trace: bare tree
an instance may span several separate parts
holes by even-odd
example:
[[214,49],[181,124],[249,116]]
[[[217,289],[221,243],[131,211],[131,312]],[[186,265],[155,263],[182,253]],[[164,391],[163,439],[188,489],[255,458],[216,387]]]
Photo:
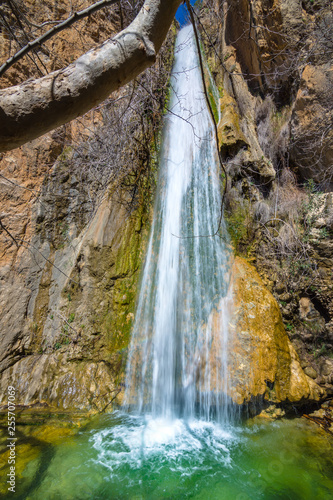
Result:
[[114,91],[131,80],[155,62],[157,54],[164,40],[181,0],[146,0],[143,6],[132,23],[118,34],[105,42],[99,47],[89,51],[67,67],[32,81],[26,82],[0,91],[0,150],[5,151],[15,148],[83,114],[104,100]]

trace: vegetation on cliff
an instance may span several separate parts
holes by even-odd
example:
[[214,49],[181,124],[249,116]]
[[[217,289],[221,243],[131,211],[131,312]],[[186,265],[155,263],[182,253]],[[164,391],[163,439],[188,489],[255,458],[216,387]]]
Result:
[[[168,80],[172,62],[175,28],[172,28],[155,65],[143,75],[125,87],[85,117],[45,137],[3,156],[1,164],[4,216],[2,220],[8,232],[2,232],[2,282],[4,291],[1,336],[2,349],[1,366],[1,384],[5,387],[9,378],[16,384],[18,401],[26,405],[46,403],[50,408],[99,411],[107,408],[119,392],[135,305],[136,287],[151,214],[151,205],[154,194],[162,118],[168,93]],[[84,35],[86,43],[94,43],[97,28],[100,38],[104,36],[110,20],[97,13],[96,18],[85,25]],[[117,30],[136,14],[136,9],[123,10],[112,18],[111,30]],[[68,45],[63,42],[64,60],[68,57]],[[25,64],[15,78],[24,78]],[[34,5],[41,17],[46,13]],[[29,194],[19,199],[20,192]],[[75,30],[71,42],[76,42]],[[43,4],[46,11],[51,5]],[[11,307],[16,302],[20,307]],[[27,382],[31,390],[26,391]]]
[[226,197],[226,213],[230,233],[237,253],[247,257],[257,268],[264,281],[279,302],[285,326],[301,359],[303,369],[332,394],[333,317],[332,270],[333,265],[332,146],[332,98],[330,94],[333,50],[332,11],[329,1],[302,2],[295,0],[291,2],[275,1],[270,4],[257,0],[249,2],[241,0],[233,1],[206,0],[202,4],[198,21],[211,69],[221,93],[220,105],[223,113],[219,128],[221,148],[228,173],[230,188]]
[[[83,409],[87,400],[89,409],[101,411],[110,403],[107,394],[117,397],[122,381],[121,377],[133,317],[140,266],[149,224],[151,203],[154,192],[161,120],[167,98],[167,83],[171,65],[175,31],[174,27],[155,65],[144,74],[118,91],[86,116],[1,157],[1,190],[3,197],[3,212],[1,216],[1,277],[4,293],[1,327],[1,365],[3,388],[11,376],[21,381],[24,404],[45,402]],[[218,134],[229,183],[225,211],[236,252],[250,259],[279,303],[285,326],[307,374],[324,387],[329,395],[332,391],[333,298],[332,293],[332,109],[331,89],[332,39],[331,8],[326,0],[310,2],[274,0],[270,6],[260,0],[205,0],[197,6],[196,18],[209,65],[220,93]],[[142,2],[129,2],[83,19],[64,36],[48,41],[44,48],[22,60],[5,74],[4,87],[37,75],[31,71],[52,71],[69,64],[84,50],[96,46],[108,36],[115,34],[136,17]],[[21,25],[13,9],[5,8],[3,22],[10,20],[11,28],[2,38],[2,61],[8,57],[8,50],[23,43],[28,35],[46,30],[45,15],[52,20],[66,18],[70,13],[45,1],[41,10],[38,3],[28,1],[25,6],[18,4],[23,15]],[[67,379],[79,390],[72,400],[61,392]],[[44,379],[40,390],[32,383],[30,392],[25,394],[24,383],[38,377]],[[28,8],[35,8],[35,28],[28,14]],[[87,4],[76,3],[77,10]]]

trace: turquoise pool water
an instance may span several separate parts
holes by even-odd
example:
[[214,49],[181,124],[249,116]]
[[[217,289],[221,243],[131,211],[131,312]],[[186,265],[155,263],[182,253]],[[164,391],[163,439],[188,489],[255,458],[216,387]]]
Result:
[[113,414],[95,418],[85,427],[74,434],[61,437],[55,444],[48,440],[25,437],[21,450],[18,442],[17,453],[30,453],[31,457],[17,479],[17,492],[5,494],[5,498],[19,498],[33,500],[84,500],[88,499],[175,500],[191,499],[202,500],[276,500],[327,500],[333,498],[333,439],[318,427],[304,419],[284,420],[270,422],[259,419],[241,425],[225,428],[218,424],[199,420],[166,420],[132,416],[117,412]]

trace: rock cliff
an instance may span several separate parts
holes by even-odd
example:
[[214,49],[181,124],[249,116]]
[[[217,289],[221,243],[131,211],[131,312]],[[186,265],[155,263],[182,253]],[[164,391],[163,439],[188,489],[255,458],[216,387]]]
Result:
[[232,271],[231,284],[233,292],[233,309],[230,322],[231,330],[230,370],[230,384],[232,388],[232,398],[239,403],[263,400],[267,403],[290,403],[295,405],[309,401],[319,401],[324,395],[324,391],[309,377],[303,372],[298,357],[287,336],[277,302],[265,286],[253,267],[239,257],[236,257]]
[[[332,278],[333,259],[332,148],[332,13],[327,0],[270,0],[203,0],[198,16],[201,35],[208,62],[220,94],[219,142],[228,174],[229,186],[226,197],[226,214],[235,252],[248,258],[260,275],[247,263],[237,256],[233,270],[235,309],[230,323],[235,335],[231,369],[234,389],[231,395],[238,404],[254,402],[304,404],[332,394],[333,295]],[[153,198],[160,125],[172,55],[174,29],[155,67],[136,82],[129,84],[100,107],[78,120],[1,157],[0,170],[1,211],[0,266],[1,305],[0,326],[1,405],[9,382],[17,388],[17,403],[23,407],[46,408],[55,411],[105,411],[115,401],[121,401],[122,378],[135,304],[136,289],[149,226],[151,202]],[[10,85],[46,69],[56,69],[104,39],[129,20],[137,6],[122,10],[118,6],[94,14],[64,36],[49,42],[44,49],[23,60],[4,77],[3,85]],[[2,61],[34,32],[33,26],[67,16],[70,9],[55,2],[17,2],[21,12],[5,11],[14,32],[4,28],[0,45]],[[26,20],[23,32],[16,15],[22,14]],[[74,8],[83,8],[88,2],[76,2]]]
[[[122,389],[122,377],[135,305],[136,287],[150,219],[150,208],[154,190],[160,125],[171,65],[175,32],[173,28],[154,68],[134,83],[127,85],[100,107],[68,125],[2,156],[0,166],[1,212],[0,281],[1,291],[0,338],[1,404],[5,404],[6,389],[9,383],[17,389],[17,405],[59,411],[102,411],[109,407]],[[42,71],[55,69],[67,63],[84,51],[102,41],[130,21],[136,12],[138,5],[119,10],[119,6],[109,7],[81,21],[78,25],[48,42],[43,50],[21,61],[6,74],[2,85],[9,85],[35,75],[31,58]],[[60,8],[57,2],[28,2],[23,5],[18,2],[19,12],[7,8],[6,14],[14,32],[3,30],[1,44],[2,58],[8,57],[27,36],[35,36],[35,27],[46,23],[46,30],[54,20],[68,17],[70,10],[69,2]],[[80,10],[91,2],[73,2],[73,9]],[[22,29],[16,18],[17,13],[26,21]]]
[[236,253],[250,259],[279,304],[287,333],[300,358],[302,368],[330,395],[333,391],[333,338],[332,321],[333,317],[332,272],[333,263],[332,200],[332,138],[333,102],[331,93],[333,52],[332,13],[330,2],[324,0],[300,1],[273,0],[269,2],[258,0],[204,0],[199,16],[199,25],[209,64],[220,92],[221,121],[218,126],[221,152],[228,172],[229,187],[226,197],[226,214]]

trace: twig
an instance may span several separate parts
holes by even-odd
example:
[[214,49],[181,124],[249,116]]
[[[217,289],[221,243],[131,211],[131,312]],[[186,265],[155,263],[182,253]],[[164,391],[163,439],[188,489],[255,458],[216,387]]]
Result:
[[18,249],[19,247],[19,245],[16,239],[15,238],[7,229],[3,224],[1,218],[0,219],[0,226],[6,233],[14,242],[17,247]]
[[[329,424],[328,421],[323,418],[317,417],[310,417],[309,415],[303,414],[303,418],[304,417],[320,426],[321,428],[330,434],[333,435],[333,433],[328,427]],[[330,420],[332,421],[331,418]]]
[[[0,14],[7,29],[11,34],[13,38],[17,43],[18,45],[22,47],[22,45],[16,36],[13,30],[9,24],[7,22],[4,15],[0,11]],[[43,76],[43,73],[36,62],[34,58],[29,54],[28,56],[30,60],[34,63],[38,72]]]
[[[27,42],[29,42],[29,39],[20,18],[20,14],[15,3],[10,0],[6,0],[9,5],[16,19],[19,26],[22,31]],[[41,59],[38,53],[33,48],[33,51],[39,61],[43,67],[47,73],[47,69],[45,65]]]
[[[63,275],[71,282],[81,286],[80,283],[71,278],[57,266],[51,261],[34,245],[31,242],[29,243],[23,240],[18,238],[17,240],[27,249],[32,253],[33,253],[30,247],[31,247],[47,262],[56,269]],[[1,221],[0,220],[0,224],[3,228]]]
[[118,2],[118,0],[101,0],[91,6],[79,12],[75,12],[69,17],[64,21],[55,26],[45,33],[36,39],[30,42],[5,62],[0,68],[0,77],[15,63],[23,57],[29,52],[33,50],[37,47],[51,38],[57,33],[69,27],[73,24],[79,20],[84,18],[106,6],[114,4]]
[[55,311],[55,312],[60,318],[61,319],[68,325],[68,327],[76,333],[77,338],[76,340],[78,339],[79,335],[78,331],[72,326],[71,325],[66,319],[59,311]]

